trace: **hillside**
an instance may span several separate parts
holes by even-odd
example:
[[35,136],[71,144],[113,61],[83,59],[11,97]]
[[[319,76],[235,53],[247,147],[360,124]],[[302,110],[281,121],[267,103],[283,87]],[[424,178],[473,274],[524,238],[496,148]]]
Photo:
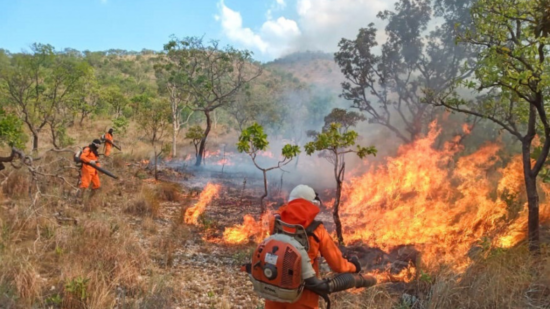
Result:
[[305,51],[291,54],[273,61],[266,64],[266,67],[277,71],[290,73],[303,82],[306,83],[318,86],[323,89],[329,89],[337,93],[340,93],[340,84],[344,79],[344,77],[336,63],[334,62],[332,54],[320,52],[315,52]]

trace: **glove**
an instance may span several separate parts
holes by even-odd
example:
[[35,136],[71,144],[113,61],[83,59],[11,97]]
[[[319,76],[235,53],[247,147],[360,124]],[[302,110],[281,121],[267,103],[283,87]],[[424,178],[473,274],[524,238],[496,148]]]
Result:
[[356,271],[354,272],[359,273],[361,270],[361,266],[357,257],[358,256],[354,256],[350,257],[347,257],[347,260],[351,263],[356,267]]

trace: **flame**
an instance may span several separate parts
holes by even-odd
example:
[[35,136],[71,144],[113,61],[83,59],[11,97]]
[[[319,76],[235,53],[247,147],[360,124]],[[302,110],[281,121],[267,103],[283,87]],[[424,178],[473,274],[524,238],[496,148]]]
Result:
[[[344,185],[340,213],[346,245],[361,243],[366,246],[379,248],[387,252],[402,245],[412,245],[418,250],[423,269],[430,271],[446,265],[457,271],[464,270],[471,262],[470,257],[473,248],[483,243],[505,248],[514,246],[526,238],[528,215],[521,155],[506,160],[502,158],[501,145],[494,143],[488,143],[471,153],[464,155],[458,136],[438,147],[434,146],[442,130],[436,123],[432,123],[426,136],[406,145],[402,145],[394,157],[388,157],[377,164],[371,164],[366,172],[358,168],[355,173]],[[228,244],[245,244],[252,238],[258,242],[267,237],[266,215],[259,222],[249,215],[245,215],[243,224],[227,228],[223,235],[223,241]],[[388,270],[369,273],[381,282],[398,281],[410,282],[417,276],[417,268],[411,263],[398,274],[393,274]],[[540,224],[550,223],[550,203],[540,203]],[[539,185],[541,195],[550,196],[550,184]],[[468,134],[472,128],[463,126],[464,133]],[[324,203],[332,205],[332,201]]]
[[269,235],[268,229],[269,225],[269,218],[272,214],[270,212],[266,212],[262,217],[260,221],[256,221],[251,215],[245,215],[243,219],[244,221],[242,225],[237,225],[233,227],[229,227],[224,230],[223,237],[223,241],[228,244],[244,244],[249,242],[250,238],[254,236],[254,240],[258,243]]
[[184,223],[189,224],[198,225],[198,218],[204,211],[208,203],[210,203],[215,196],[217,196],[220,189],[220,185],[216,184],[208,183],[207,184],[204,189],[200,194],[198,203],[194,206],[187,209],[184,216]]
[[[497,144],[488,144],[469,155],[454,159],[461,148],[454,140],[446,143],[438,150],[433,145],[441,130],[436,124],[432,124],[426,137],[417,140],[410,144],[401,146],[396,157],[387,158],[384,165],[371,168],[367,173],[352,179],[345,185],[343,195],[346,199],[342,203],[341,214],[346,244],[360,242],[372,247],[378,247],[386,251],[401,245],[415,245],[422,254],[422,262],[428,266],[448,264],[458,269],[469,264],[468,251],[484,237],[495,236],[507,226],[512,215],[507,202],[502,196],[517,196],[523,187],[521,163],[516,157],[503,169],[498,169],[498,164],[502,164],[499,154],[500,148]],[[520,219],[526,217],[522,212],[518,219],[509,226],[508,234],[500,238],[500,245],[512,245],[521,235],[515,235],[512,231],[526,231]]]

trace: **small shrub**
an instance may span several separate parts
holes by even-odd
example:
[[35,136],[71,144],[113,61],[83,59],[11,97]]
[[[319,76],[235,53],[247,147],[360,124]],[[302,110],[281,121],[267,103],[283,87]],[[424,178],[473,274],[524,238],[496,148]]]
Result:
[[70,280],[65,284],[64,291],[63,304],[63,308],[86,308],[85,302],[88,297],[88,283],[90,279],[79,276]]

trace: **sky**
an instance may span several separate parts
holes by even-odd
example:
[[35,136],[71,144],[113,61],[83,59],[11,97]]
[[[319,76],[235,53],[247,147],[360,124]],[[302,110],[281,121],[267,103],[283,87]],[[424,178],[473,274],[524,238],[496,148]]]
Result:
[[224,45],[228,44],[238,48],[251,50],[258,61],[269,61],[293,52],[306,50],[332,52],[336,51],[338,42],[342,37],[354,38],[361,27],[365,27],[371,22],[379,23],[375,16],[380,10],[391,9],[393,0],[0,0],[0,48],[15,52],[29,50],[29,46],[34,42],[51,44],[58,50],[69,48],[94,51],[113,49],[137,50],[148,49],[159,51],[172,35],[179,37],[202,36],[206,39],[218,40]]

